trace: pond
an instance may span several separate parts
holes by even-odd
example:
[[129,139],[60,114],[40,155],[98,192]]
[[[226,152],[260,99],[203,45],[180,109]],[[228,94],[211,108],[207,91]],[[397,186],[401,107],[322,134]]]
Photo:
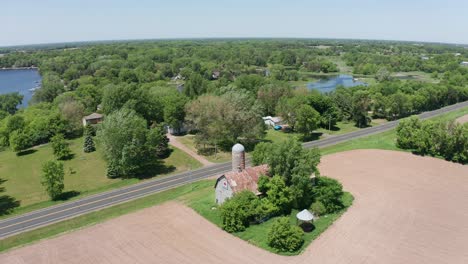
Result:
[[34,91],[40,87],[42,78],[39,73],[36,69],[13,69],[11,70],[0,70],[0,94],[4,94],[8,93],[17,92],[24,96],[23,101],[20,107],[27,107],[28,103],[32,97]]
[[331,76],[328,78],[319,80],[319,81],[307,84],[308,89],[312,90],[313,89],[320,91],[321,93],[325,93],[330,92],[336,89],[337,86],[351,87],[358,86],[362,85],[367,86],[367,83],[361,82],[349,75],[340,75],[336,76]]

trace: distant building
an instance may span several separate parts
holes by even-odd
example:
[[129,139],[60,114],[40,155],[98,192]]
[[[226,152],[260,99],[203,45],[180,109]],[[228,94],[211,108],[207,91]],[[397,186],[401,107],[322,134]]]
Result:
[[235,144],[232,149],[232,171],[225,173],[218,178],[215,185],[215,191],[216,203],[220,204],[224,203],[226,199],[231,198],[234,194],[244,190],[248,190],[258,195],[260,194],[257,184],[260,176],[268,173],[268,165],[262,165],[253,167],[245,168],[245,148],[240,144]]
[[101,123],[103,120],[103,114],[93,113],[87,116],[83,117],[82,122],[83,122],[83,126],[89,125],[93,125]]
[[421,56],[421,60],[428,60],[431,59],[427,56]]
[[459,64],[463,66],[468,66],[468,61],[464,61]]
[[267,126],[273,127],[278,125],[282,125],[282,121],[281,117],[277,117],[265,116],[267,117],[262,117],[262,118]]

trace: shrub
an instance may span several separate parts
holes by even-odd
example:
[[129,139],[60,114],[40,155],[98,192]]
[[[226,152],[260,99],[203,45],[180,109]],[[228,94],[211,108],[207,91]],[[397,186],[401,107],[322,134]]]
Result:
[[254,221],[258,223],[264,221],[273,216],[278,214],[280,210],[279,209],[279,208],[272,203],[269,199],[265,198],[261,199],[256,199],[253,205],[254,211],[254,216],[253,214]]
[[316,183],[313,189],[313,195],[315,200],[314,202],[320,201],[325,208],[325,213],[331,213],[335,212],[344,208],[341,198],[343,194],[343,189],[341,184],[337,180],[326,177],[316,177]]
[[255,206],[257,198],[255,194],[249,191],[243,191],[236,194],[231,198],[224,202],[222,206],[220,207],[222,220],[222,228],[228,232],[237,232],[244,231],[249,224],[249,222],[255,218]]
[[303,232],[298,226],[294,226],[289,223],[289,217],[280,217],[274,222],[268,233],[268,244],[272,247],[280,251],[285,252],[293,252],[299,249],[302,245],[304,241],[303,236]]
[[96,150],[95,146],[94,141],[91,135],[90,136],[89,134],[85,136],[84,145],[83,149],[85,153],[95,152],[94,151]]
[[116,178],[120,176],[118,172],[119,171],[117,167],[114,162],[109,162],[107,169],[106,174],[108,178]]
[[318,201],[316,201],[311,205],[310,209],[314,214],[316,216],[320,216],[326,213],[326,209],[322,202]]

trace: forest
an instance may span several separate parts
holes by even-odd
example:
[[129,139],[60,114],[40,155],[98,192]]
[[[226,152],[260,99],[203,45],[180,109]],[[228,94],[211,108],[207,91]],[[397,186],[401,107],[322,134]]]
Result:
[[[33,146],[49,142],[57,133],[68,139],[83,136],[82,116],[98,111],[107,117],[96,135],[97,144],[102,144],[112,177],[138,174],[148,163],[146,152],[160,156],[168,142],[164,137],[163,126],[168,126],[178,131],[188,127],[190,132],[195,134],[196,146],[210,146],[227,150],[237,141],[252,147],[264,139],[266,131],[262,116],[281,116],[291,129],[306,140],[319,128],[335,127],[338,122],[352,122],[359,128],[370,126],[372,119],[394,120],[459,102],[468,100],[468,68],[460,64],[468,59],[468,49],[453,45],[371,41],[261,39],[221,40],[179,40],[100,43],[18,49],[1,49],[0,68],[37,67],[42,75],[42,88],[36,91],[28,107],[23,109],[15,108],[23,98],[17,94],[0,95],[0,145],[20,153]],[[331,93],[321,93],[301,85],[319,76],[325,77],[342,73],[347,68],[355,77],[371,79],[368,85],[349,88],[339,87]],[[417,72],[430,76],[431,81],[398,78],[398,73]],[[127,154],[118,154],[111,152],[116,146],[125,150]],[[120,124],[128,129],[127,134],[116,132]]]

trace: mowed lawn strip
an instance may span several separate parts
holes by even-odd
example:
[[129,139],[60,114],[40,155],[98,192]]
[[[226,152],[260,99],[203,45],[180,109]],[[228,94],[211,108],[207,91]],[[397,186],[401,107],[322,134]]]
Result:
[[[0,152],[0,178],[6,181],[0,186],[5,188],[5,192],[0,195],[8,195],[20,201],[20,206],[7,215],[0,216],[0,219],[46,207],[63,202],[64,201],[51,201],[41,185],[41,169],[43,163],[54,158],[50,145],[44,145],[33,149],[34,152],[23,156],[18,156],[10,150],[5,150]],[[64,162],[65,174],[65,188],[64,192],[71,194],[70,200],[81,198],[85,196],[118,188],[137,183],[143,180],[133,178],[125,179],[110,179],[106,177],[106,163],[99,151],[88,153],[83,153],[83,138],[70,140],[70,147],[74,155],[73,159]],[[160,172],[154,177],[164,177],[176,173],[198,168],[203,165],[179,149],[172,147],[170,156],[162,160]]]

